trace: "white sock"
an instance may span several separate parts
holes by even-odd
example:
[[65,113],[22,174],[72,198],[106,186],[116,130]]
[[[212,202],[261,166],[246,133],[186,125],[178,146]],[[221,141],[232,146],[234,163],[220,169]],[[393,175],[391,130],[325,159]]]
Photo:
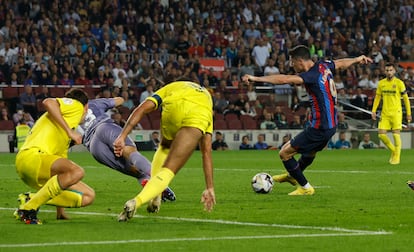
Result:
[[303,186],[301,187],[304,189],[308,189],[312,187],[309,182],[307,183]]

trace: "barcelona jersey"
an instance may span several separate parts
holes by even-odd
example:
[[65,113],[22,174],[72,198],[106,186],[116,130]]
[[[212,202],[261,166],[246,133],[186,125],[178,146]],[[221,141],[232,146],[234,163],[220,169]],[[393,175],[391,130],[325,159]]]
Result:
[[307,91],[311,105],[311,119],[310,121],[311,127],[318,129],[329,129],[336,128],[337,122],[337,111],[335,107],[337,94],[332,72],[335,72],[335,65],[332,61],[324,60],[317,61],[307,72],[305,72],[298,75],[303,79],[305,87]]

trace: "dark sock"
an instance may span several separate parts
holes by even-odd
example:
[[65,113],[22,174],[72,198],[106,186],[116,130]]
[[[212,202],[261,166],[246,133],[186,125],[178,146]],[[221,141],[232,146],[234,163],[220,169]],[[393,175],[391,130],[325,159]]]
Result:
[[306,185],[308,182],[299,166],[299,163],[293,158],[290,159],[286,161],[283,161],[283,163],[286,169],[290,175],[291,176],[302,186]]
[[299,164],[300,169],[303,171],[312,163],[315,157],[313,156],[304,156],[302,155],[299,160],[298,162]]

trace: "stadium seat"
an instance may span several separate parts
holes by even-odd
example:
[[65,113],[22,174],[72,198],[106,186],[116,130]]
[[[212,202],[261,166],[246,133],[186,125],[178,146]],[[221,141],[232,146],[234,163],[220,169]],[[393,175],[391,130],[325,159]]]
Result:
[[8,99],[12,98],[19,97],[18,88],[16,87],[4,87],[2,88],[3,98]]
[[13,121],[11,120],[1,120],[0,123],[0,130],[14,130],[15,126]]
[[53,87],[49,89],[50,93],[51,96],[54,97],[64,97],[66,91],[65,88],[57,87]]
[[225,114],[224,116],[226,121],[237,120],[239,120],[238,115],[231,113],[229,114]]
[[152,126],[150,121],[148,117],[146,115],[144,116],[143,116],[140,122],[139,122],[142,127],[144,130],[148,130],[152,129]]
[[214,124],[213,126],[216,131],[216,129],[219,130],[226,130],[228,129],[227,124],[225,120],[216,120],[215,119]]
[[227,121],[227,125],[228,129],[230,129],[239,130],[243,128],[242,125],[241,121],[237,119],[235,120],[229,120]]
[[214,116],[214,120],[224,120],[225,119],[223,114],[219,113],[215,113]]
[[159,130],[160,128],[160,119],[151,119],[151,123],[152,129]]
[[254,129],[258,129],[258,125],[256,120],[249,116],[247,117],[245,117],[242,119],[241,120],[243,128],[244,129],[248,129],[252,130]]
[[41,114],[46,111],[44,107],[42,101],[43,103],[43,101],[39,99],[39,100],[36,101],[37,111],[40,115]]
[[130,109],[124,106],[118,106],[117,108],[119,112],[124,120],[127,120],[131,112]]
[[159,110],[155,110],[148,114],[148,116],[151,121],[154,120],[159,120],[161,117],[161,112]]

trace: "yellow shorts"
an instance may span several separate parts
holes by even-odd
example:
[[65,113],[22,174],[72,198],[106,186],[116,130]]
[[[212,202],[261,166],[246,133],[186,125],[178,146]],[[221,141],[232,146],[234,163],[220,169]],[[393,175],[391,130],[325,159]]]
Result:
[[62,158],[61,156],[53,155],[46,154],[37,148],[31,148],[24,150],[20,151],[16,156],[16,169],[19,176],[25,183],[31,187],[36,189],[40,189],[47,182],[50,177],[50,173],[52,164],[58,159]]
[[402,114],[400,113],[396,113],[392,115],[385,115],[385,116],[381,114],[381,117],[379,121],[378,128],[378,129],[389,130],[401,130],[402,128]]
[[211,109],[199,107],[193,103],[184,100],[163,107],[162,115],[161,120],[161,131],[162,137],[168,140],[172,140],[175,136],[179,129],[183,127],[191,127],[199,129],[205,134],[208,130],[212,128],[212,113]]

